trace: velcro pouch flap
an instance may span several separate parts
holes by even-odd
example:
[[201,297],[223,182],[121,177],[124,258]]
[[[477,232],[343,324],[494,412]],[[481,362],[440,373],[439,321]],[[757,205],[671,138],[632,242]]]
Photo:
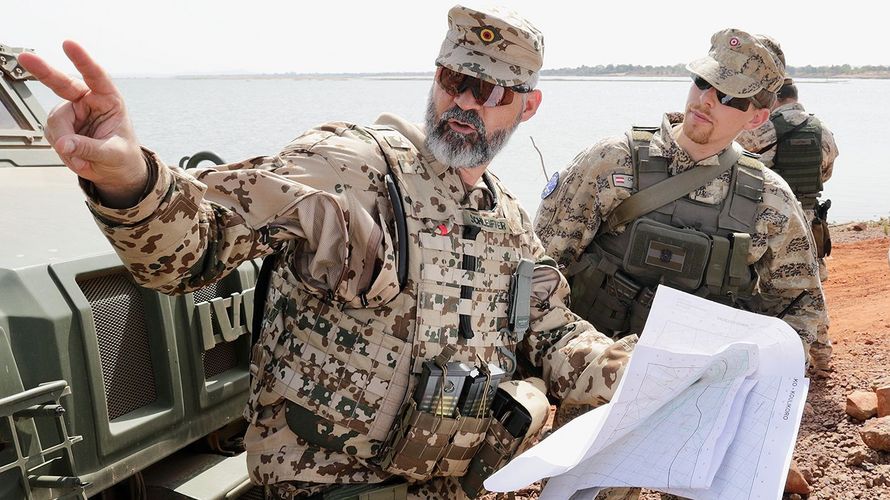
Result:
[[664,283],[689,291],[698,289],[701,285],[704,277],[711,248],[711,240],[705,233],[691,229],[678,228],[649,219],[639,217],[630,228],[631,234],[623,263],[624,270],[634,276]]

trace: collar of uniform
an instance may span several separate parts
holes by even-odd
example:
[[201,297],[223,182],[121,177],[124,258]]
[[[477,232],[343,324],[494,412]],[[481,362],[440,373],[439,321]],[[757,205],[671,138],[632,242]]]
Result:
[[495,205],[495,197],[489,185],[488,172],[484,172],[482,176],[477,181],[475,185],[466,189],[466,193],[461,201],[461,205],[478,210],[488,211],[493,209]]
[[419,151],[424,161],[424,164],[429,167],[436,176],[440,176],[448,167],[437,161],[433,155],[427,148],[425,144],[426,134],[423,127],[410,122],[392,113],[383,113],[376,119],[375,124],[387,126],[392,128],[399,132],[409,140]]
[[798,102],[791,102],[793,103],[788,103],[777,107],[772,111],[771,115],[776,115],[788,111],[797,111],[806,112],[802,104]]
[[654,135],[650,145],[650,156],[659,156],[667,159],[669,164],[669,173],[674,176],[698,165],[712,165],[719,164],[718,157],[719,153],[695,162],[683,148],[676,142],[675,137],[679,134],[682,123],[683,115],[676,113],[666,113],[663,118],[660,130]]
[[391,127],[407,138],[418,150],[423,158],[425,165],[429,167],[436,176],[442,178],[448,184],[454,184],[452,191],[462,194],[454,197],[461,205],[482,210],[492,209],[496,203],[494,194],[489,187],[490,180],[488,171],[484,173],[473,187],[466,189],[455,169],[450,169],[449,175],[442,176],[449,168],[436,160],[432,153],[425,146],[426,134],[423,127],[412,123],[392,113],[383,113],[375,120],[375,124]]

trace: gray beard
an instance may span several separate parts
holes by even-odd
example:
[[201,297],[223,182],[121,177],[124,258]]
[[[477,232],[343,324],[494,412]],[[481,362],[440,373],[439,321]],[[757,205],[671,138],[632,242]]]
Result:
[[[446,166],[457,169],[466,168],[471,168],[489,164],[496,155],[506,144],[520,122],[521,112],[511,127],[488,134],[482,121],[478,114],[474,111],[462,109],[456,105],[446,111],[436,118],[435,106],[431,94],[428,103],[425,122],[427,135],[425,145],[439,162]],[[447,123],[450,118],[475,126],[476,134],[463,134],[452,131]]]

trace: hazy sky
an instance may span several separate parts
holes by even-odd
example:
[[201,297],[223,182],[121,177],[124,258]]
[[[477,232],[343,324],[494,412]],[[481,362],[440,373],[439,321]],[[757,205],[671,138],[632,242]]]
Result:
[[[3,0],[0,10],[0,44],[30,47],[66,71],[72,71],[59,46],[66,37],[81,42],[113,76],[225,73],[278,73],[430,71],[447,26],[446,12],[456,1],[428,0],[370,1],[336,0],[320,1],[280,0],[152,0],[144,2],[121,0]],[[706,54],[711,33],[728,26],[771,35],[781,42],[791,66],[845,64],[858,65],[890,65],[890,55],[885,38],[887,20],[875,10],[880,2],[849,0],[829,3],[793,0],[732,2],[706,1],[591,0],[586,2],[507,0],[501,2],[530,18],[545,34],[545,68],[621,63],[661,65],[683,63]],[[464,5],[486,5],[474,0],[466,0]]]

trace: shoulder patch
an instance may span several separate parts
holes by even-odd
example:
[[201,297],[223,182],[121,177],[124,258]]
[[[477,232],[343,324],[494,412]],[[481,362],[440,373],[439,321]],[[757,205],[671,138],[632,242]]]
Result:
[[560,176],[557,170],[550,178],[544,188],[541,194],[541,199],[545,199],[555,190],[558,185]]
[[628,189],[632,189],[634,185],[634,175],[614,173],[611,176],[611,182],[614,187],[619,187]]

